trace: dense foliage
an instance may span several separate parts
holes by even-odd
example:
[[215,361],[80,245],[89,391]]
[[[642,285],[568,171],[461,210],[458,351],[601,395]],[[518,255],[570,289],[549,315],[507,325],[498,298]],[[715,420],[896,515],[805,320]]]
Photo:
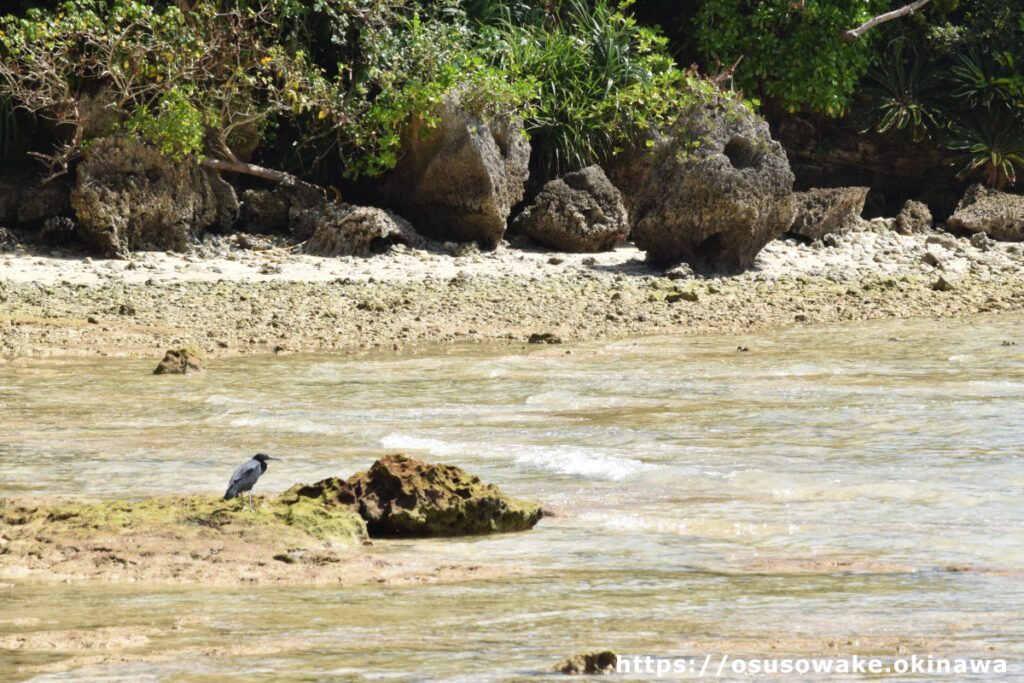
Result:
[[[932,142],[948,149],[964,174],[998,187],[1014,182],[1024,163],[1024,75],[1024,0],[934,0],[913,15],[872,28],[856,40],[841,40],[842,33],[899,4],[889,0],[625,0],[37,0],[24,0],[0,25],[0,160],[12,158],[26,146],[25,122],[42,122],[54,149],[34,148],[59,173],[87,147],[90,139],[116,132],[144,137],[168,154],[248,160],[318,178],[374,176],[394,166],[402,128],[416,115],[429,121],[438,101],[453,94],[477,113],[504,111],[522,119],[534,145],[534,168],[545,177],[608,157],[646,127],[666,124],[693,98],[704,98],[719,85],[739,88],[748,99],[774,111],[802,111],[863,121],[866,127]],[[698,69],[717,76],[698,79]]]

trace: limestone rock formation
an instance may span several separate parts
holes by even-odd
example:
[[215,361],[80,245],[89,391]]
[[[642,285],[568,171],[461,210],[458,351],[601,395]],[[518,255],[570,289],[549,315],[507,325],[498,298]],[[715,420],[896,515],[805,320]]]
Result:
[[188,346],[180,348],[168,350],[153,374],[197,374],[205,371],[205,355],[202,350],[194,346]]
[[928,205],[922,202],[914,200],[908,200],[904,205],[896,219],[896,230],[901,234],[907,235],[918,233],[927,232],[932,226],[933,217]]
[[519,126],[507,117],[497,116],[485,120],[461,108],[456,96],[451,96],[439,105],[435,115],[439,121],[432,130],[422,118],[417,118],[403,132],[398,162],[385,183],[384,192],[391,207],[411,221],[418,231],[441,240],[460,242],[476,241],[484,249],[494,248],[503,237],[512,207],[522,199],[530,155],[529,143]]
[[313,232],[305,246],[306,252],[323,256],[362,255],[383,251],[388,245],[399,243],[409,246],[419,246],[423,240],[406,220],[388,211],[374,207],[364,207],[345,204],[326,204]]
[[749,266],[763,246],[789,229],[794,215],[792,196],[793,175],[781,145],[771,138],[767,124],[739,102],[722,97],[714,101],[691,105],[670,129],[650,132],[647,140],[614,159],[605,167],[611,180],[622,193],[629,212],[633,239],[653,263],[668,264],[682,261],[719,270],[733,271]]
[[788,231],[811,240],[821,239],[824,235],[833,233],[844,234],[854,227],[860,218],[869,189],[868,187],[839,187],[837,188],[814,188],[807,191],[794,193],[795,217]]
[[76,185],[71,194],[71,203],[78,220],[80,237],[104,255],[126,257],[132,249],[182,250],[205,229],[228,230],[238,218],[238,203],[233,188],[215,173],[188,159],[175,161],[163,156],[155,149],[139,142],[117,137],[97,140],[78,167]]
[[947,221],[947,225],[950,229],[974,232],[985,232],[990,238],[1001,241],[1024,241],[1024,196],[1002,192],[976,184],[969,187],[957,207],[956,211]]
[[445,536],[494,533],[525,530],[533,527],[542,516],[540,505],[508,498],[492,485],[487,485],[457,467],[443,464],[430,464],[395,453],[377,460],[368,471],[357,473],[345,481],[336,478],[324,480],[313,485],[297,487],[287,493],[310,497],[319,497],[337,504],[353,505],[365,521],[371,536],[386,537]]
[[534,240],[549,247],[570,252],[595,252],[613,249],[629,236],[628,218],[620,192],[610,183],[601,167],[594,165],[548,182],[537,196],[533,205],[524,210],[515,220],[516,225]]

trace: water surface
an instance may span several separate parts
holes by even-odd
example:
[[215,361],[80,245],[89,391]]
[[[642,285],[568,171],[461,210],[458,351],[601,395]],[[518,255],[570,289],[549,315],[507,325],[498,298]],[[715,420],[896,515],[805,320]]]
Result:
[[[136,626],[150,631],[150,642],[125,652],[149,654],[146,663],[80,660],[70,677],[218,680],[230,674],[265,680],[544,680],[543,670],[567,654],[605,646],[627,655],[861,654],[1002,657],[1017,666],[1024,652],[1024,481],[1019,446],[1024,425],[1024,339],[1019,318],[991,317],[965,323],[922,321],[795,329],[757,336],[659,337],[564,346],[456,348],[412,355],[343,356],[313,355],[219,359],[201,377],[153,377],[151,361],[101,360],[21,361],[0,365],[0,495],[68,494],[112,498],[183,492],[220,494],[235,466],[260,449],[278,457],[256,488],[264,492],[364,469],[377,457],[393,451],[458,465],[518,496],[539,500],[557,513],[528,533],[472,539],[378,542],[373,553],[414,550],[441,562],[529,567],[527,577],[408,587],[249,587],[234,589],[17,585],[0,589],[0,632]],[[60,660],[69,653],[0,650],[0,673]]]

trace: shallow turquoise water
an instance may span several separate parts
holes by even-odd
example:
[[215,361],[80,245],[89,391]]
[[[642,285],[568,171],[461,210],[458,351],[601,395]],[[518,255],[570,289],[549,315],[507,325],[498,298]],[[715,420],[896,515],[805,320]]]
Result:
[[[533,569],[526,577],[414,587],[189,589],[16,585],[0,590],[0,633],[138,624],[155,630],[150,643],[132,652],[176,651],[167,661],[87,664],[60,676],[206,680],[232,675],[269,680],[543,680],[542,671],[567,654],[605,646],[626,654],[666,657],[817,653],[1002,657],[1019,671],[1024,647],[1024,480],[1019,444],[1024,427],[1024,338],[1019,318],[997,317],[964,323],[921,321],[800,329],[743,337],[661,337],[550,347],[469,347],[401,356],[288,356],[216,360],[202,377],[152,377],[152,362],[116,360],[26,361],[0,364],[0,496],[46,493],[126,497],[183,491],[221,493],[234,467],[259,449],[279,457],[256,487],[264,492],[364,469],[378,456],[395,451],[461,466],[514,495],[536,499],[558,513],[528,533],[476,539],[378,542],[374,553],[416,551],[443,563],[508,564]],[[0,650],[0,672],[58,661],[68,653]]]

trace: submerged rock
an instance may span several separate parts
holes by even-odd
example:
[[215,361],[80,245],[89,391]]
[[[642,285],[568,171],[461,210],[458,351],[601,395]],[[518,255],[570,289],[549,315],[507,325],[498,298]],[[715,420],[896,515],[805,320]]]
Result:
[[378,459],[368,471],[357,473],[345,481],[336,478],[324,480],[311,486],[293,487],[285,495],[320,498],[333,504],[352,504],[365,521],[371,536],[394,537],[450,536],[518,531],[532,528],[542,516],[540,505],[507,497],[494,486],[483,484],[480,479],[452,465],[431,464],[397,454]]
[[714,101],[692,104],[669,130],[651,132],[646,141],[612,160],[606,168],[610,179],[623,194],[629,212],[633,239],[653,263],[668,264],[684,262],[718,270],[733,271],[751,266],[760,249],[786,231],[793,222],[794,212],[792,197],[793,174],[781,145],[771,138],[767,123],[738,101],[720,96]]
[[1002,192],[976,184],[969,188],[957,206],[955,213],[947,221],[947,225],[950,229],[987,233],[990,238],[1002,241],[1024,241],[1024,196]]
[[96,140],[78,166],[76,187],[71,191],[71,204],[78,219],[80,237],[105,256],[126,258],[131,250],[148,249],[181,251],[205,229],[228,230],[239,216],[238,202],[233,188],[213,171],[201,167],[192,159],[171,160],[157,150],[140,142],[116,137]]
[[577,654],[566,658],[555,665],[554,670],[567,675],[584,675],[607,674],[615,673],[617,668],[618,656],[614,651],[607,650]]
[[435,110],[436,126],[431,127],[423,117],[417,117],[403,132],[399,160],[385,183],[384,192],[391,206],[411,221],[418,231],[437,239],[460,242],[475,241],[484,249],[493,249],[503,237],[512,207],[522,199],[528,172],[530,145],[520,126],[507,116],[480,117],[466,110],[455,96],[450,96]]
[[850,231],[860,220],[869,188],[856,186],[833,188],[814,188],[807,191],[794,193],[796,213],[789,231],[813,241],[822,238],[827,234],[842,234]]
[[622,202],[621,194],[607,178],[600,166],[591,166],[546,183],[533,204],[515,219],[515,225],[536,241],[547,246],[569,252],[595,252],[613,249],[629,236],[628,216]]
[[205,371],[205,353],[194,345],[180,348],[167,350],[163,359],[152,374],[197,374]]

